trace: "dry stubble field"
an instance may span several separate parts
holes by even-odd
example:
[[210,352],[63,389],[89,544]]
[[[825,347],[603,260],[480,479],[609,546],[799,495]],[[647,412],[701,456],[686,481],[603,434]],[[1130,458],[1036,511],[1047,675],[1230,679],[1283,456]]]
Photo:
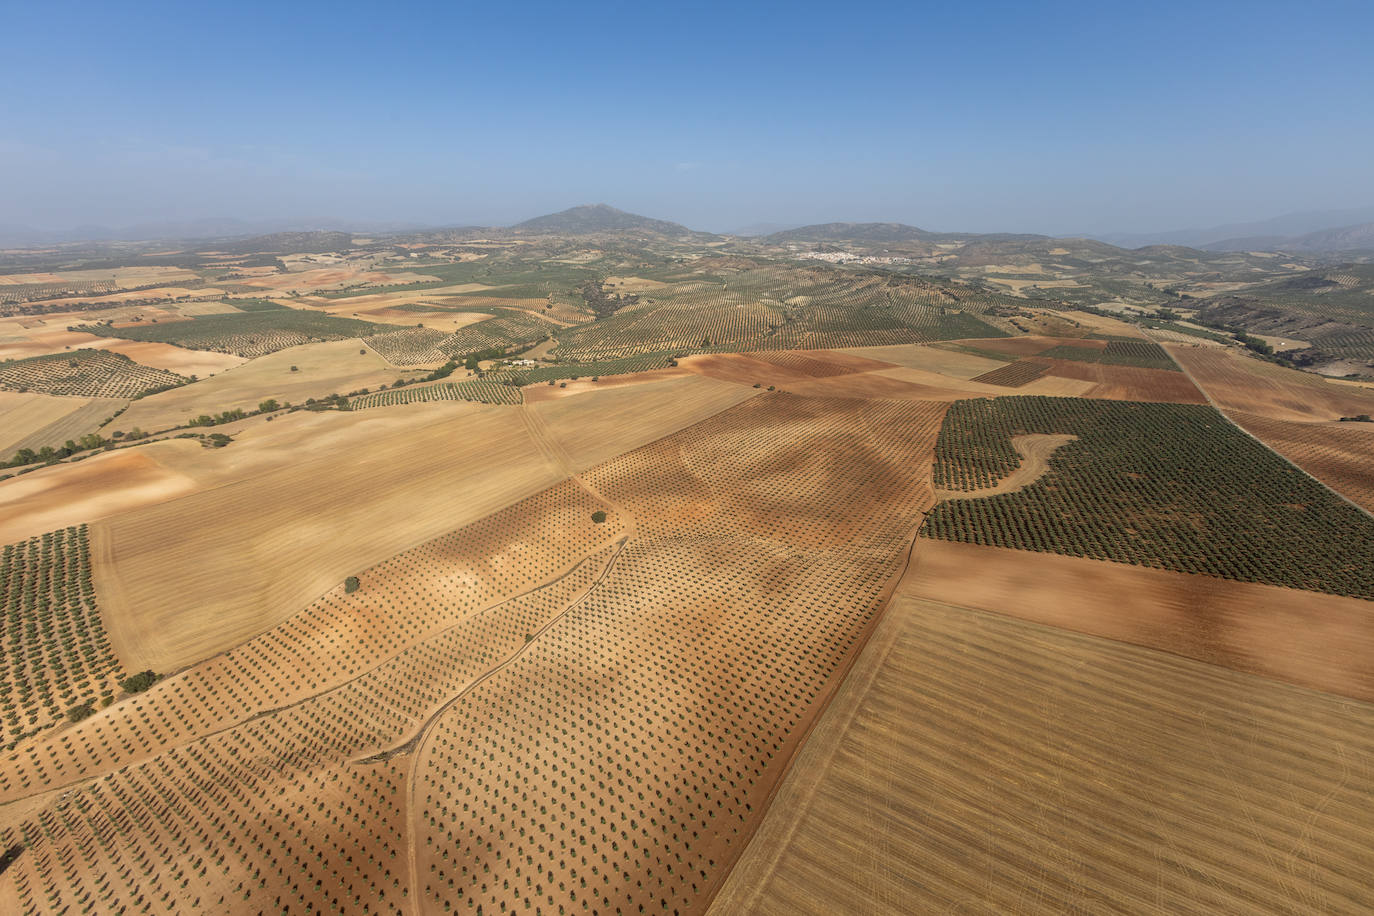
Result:
[[895,912],[1357,913],[1374,906],[1367,867],[1374,840],[1368,802],[1374,795],[1374,707],[1134,646],[910,596],[900,590],[872,640],[785,779],[761,829],[712,906],[712,914],[881,914]]

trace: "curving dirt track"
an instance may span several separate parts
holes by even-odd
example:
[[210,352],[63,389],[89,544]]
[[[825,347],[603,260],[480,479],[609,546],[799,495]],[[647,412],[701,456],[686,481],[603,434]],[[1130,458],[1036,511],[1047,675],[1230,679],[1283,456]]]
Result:
[[976,490],[949,490],[937,489],[935,493],[937,500],[980,498],[1019,491],[1036,482],[1048,471],[1050,458],[1057,449],[1078,437],[1071,434],[1028,434],[1011,437],[1011,442],[1021,459],[1021,464],[1012,472],[999,480],[994,486]]

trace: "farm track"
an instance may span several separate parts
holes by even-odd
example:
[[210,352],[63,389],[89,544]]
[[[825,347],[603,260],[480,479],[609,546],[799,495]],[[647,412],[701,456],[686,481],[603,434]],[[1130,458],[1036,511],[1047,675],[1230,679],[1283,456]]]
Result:
[[1049,470],[1049,463],[1054,451],[1078,437],[1070,434],[1029,434],[1011,437],[1011,443],[1022,460],[1014,471],[998,480],[995,485],[975,490],[956,490],[936,489],[935,494],[937,501],[979,498],[1021,491],[1038,480]]

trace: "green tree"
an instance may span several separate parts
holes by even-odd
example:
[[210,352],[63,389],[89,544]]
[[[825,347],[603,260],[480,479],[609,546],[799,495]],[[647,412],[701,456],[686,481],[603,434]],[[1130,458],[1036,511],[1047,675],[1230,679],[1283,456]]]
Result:
[[259,411],[263,413],[267,413],[275,411],[279,409],[279,405],[277,401],[269,398],[261,402],[258,406]]
[[119,681],[123,690],[130,694],[140,693],[148,689],[161,679],[160,675],[151,670],[146,670]]
[[344,585],[346,593],[353,593],[360,589],[360,581],[358,577],[354,576],[350,576],[345,579]]

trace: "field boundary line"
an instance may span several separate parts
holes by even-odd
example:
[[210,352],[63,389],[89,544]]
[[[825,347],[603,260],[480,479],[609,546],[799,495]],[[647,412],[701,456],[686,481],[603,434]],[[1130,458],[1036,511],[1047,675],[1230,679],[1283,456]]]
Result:
[[[781,834],[770,839],[769,853],[763,864],[752,864],[753,875],[741,875],[739,880],[753,879],[747,886],[746,899],[729,901],[732,912],[752,912],[765,887],[764,879],[771,875],[801,824],[802,816],[820,789],[830,764],[841,749],[841,742],[832,742],[828,751],[818,751],[823,757],[805,770],[796,770],[797,763],[806,752],[815,732],[837,728],[843,736],[861,712],[862,701],[871,689],[884,661],[894,648],[899,631],[888,632],[892,627],[884,628],[893,597],[907,575],[928,511],[911,535],[904,564],[885,587],[886,595],[872,625],[852,654],[835,689],[809,725],[790,760],[760,810],[755,828],[746,839],[734,864],[721,878],[707,899],[705,913],[713,916],[720,893],[734,880],[742,859],[756,841],[786,783],[795,771],[801,784],[789,810],[789,820]],[[860,672],[861,680],[850,681],[850,674],[870,644],[880,652],[871,668]],[[838,717],[828,722],[821,721],[834,708]]]
[[[1239,424],[1214,400],[1212,396],[1183,363],[1175,358],[1176,362],[1195,387],[1202,393],[1208,404],[1229,423],[1245,435],[1278,457],[1284,462],[1356,510],[1370,520],[1374,522],[1374,513],[1355,502],[1306,470]],[[1169,352],[1172,359],[1173,353]]]
[[[417,768],[425,741],[434,724],[445,714],[474,689],[513,663],[545,633],[591,595],[611,573],[617,561],[622,555],[632,538],[624,537],[598,578],[579,596],[564,607],[560,612],[531,634],[529,639],[502,662],[484,672],[438,708],[420,727],[412,739],[391,751],[354,761],[354,766],[388,760],[405,752],[411,755],[406,787],[407,810],[406,827],[408,861],[412,888],[417,888],[419,879],[415,840],[414,819]],[[412,912],[419,913],[418,893],[411,893]]]

